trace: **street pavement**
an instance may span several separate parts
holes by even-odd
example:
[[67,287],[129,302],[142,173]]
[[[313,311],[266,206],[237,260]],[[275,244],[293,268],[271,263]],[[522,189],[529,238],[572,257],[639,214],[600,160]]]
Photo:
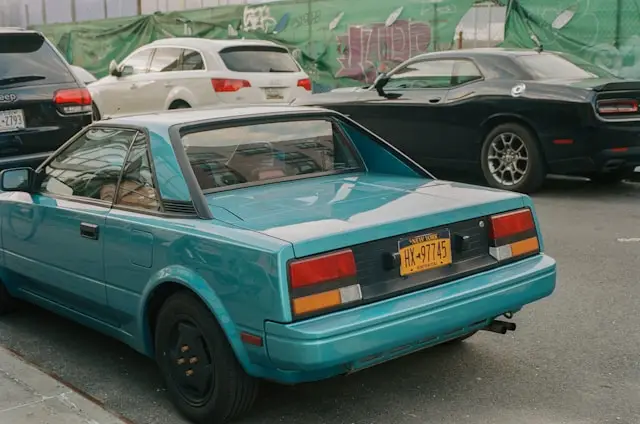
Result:
[[26,362],[4,348],[0,348],[0,423],[9,424],[126,424],[121,419],[106,411],[99,405],[68,387],[46,373]]
[[[515,317],[519,330],[507,336],[482,332],[461,345],[437,347],[345,377],[294,387],[267,384],[251,415],[238,422],[248,424],[302,423],[393,424],[514,424],[640,424],[640,184],[627,184],[618,188],[599,188],[586,181],[550,181],[534,199],[544,233],[547,252],[558,260],[559,277],[557,290],[552,297],[526,308]],[[0,320],[0,344],[10,347],[138,424],[183,424],[166,398],[154,364],[118,342],[34,307],[25,307],[19,312]]]

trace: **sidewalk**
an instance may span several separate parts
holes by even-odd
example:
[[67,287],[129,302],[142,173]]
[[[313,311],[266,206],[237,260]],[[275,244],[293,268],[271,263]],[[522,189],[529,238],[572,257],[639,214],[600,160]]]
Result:
[[127,424],[122,420],[116,417],[99,406],[35,367],[27,363],[9,351],[0,347],[0,424]]

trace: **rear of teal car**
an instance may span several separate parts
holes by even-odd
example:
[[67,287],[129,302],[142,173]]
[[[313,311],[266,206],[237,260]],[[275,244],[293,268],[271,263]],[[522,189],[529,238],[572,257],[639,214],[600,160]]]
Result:
[[[516,325],[500,318],[505,314],[509,317],[525,305],[552,294],[556,281],[555,261],[542,253],[542,239],[536,223],[533,205],[528,197],[446,182],[366,173],[347,176],[326,177],[264,188],[258,193],[256,189],[246,189],[209,201],[219,207],[224,207],[240,218],[234,224],[292,243],[295,258],[282,258],[279,266],[283,281],[284,322],[265,321],[264,334],[256,334],[263,342],[273,369],[265,377],[287,383],[311,381],[356,371],[429,346],[464,337],[482,328],[504,333]],[[305,199],[313,204],[308,206],[295,199]]]

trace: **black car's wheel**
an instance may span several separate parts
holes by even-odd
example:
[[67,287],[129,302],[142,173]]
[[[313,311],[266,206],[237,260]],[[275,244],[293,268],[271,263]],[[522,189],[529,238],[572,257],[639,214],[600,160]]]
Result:
[[495,127],[487,136],[484,141],[481,154],[481,166],[486,181],[493,187],[506,190],[528,193],[538,190],[542,185],[546,176],[546,168],[543,157],[537,144],[535,135],[525,127],[516,123],[507,123]]
[[475,335],[478,331],[477,330],[472,332],[471,332],[451,340],[450,340],[444,343],[446,344],[455,344],[460,343]]
[[14,310],[15,304],[15,299],[10,296],[4,285],[0,281],[0,316],[10,312]]
[[162,307],[158,315],[155,336],[156,359],[165,381],[169,395],[179,410],[189,419],[196,423],[203,424],[223,423],[243,413],[251,407],[257,394],[258,381],[246,374],[236,358],[222,330],[212,313],[193,294],[186,292],[180,292],[169,298]]
[[618,169],[614,171],[609,172],[597,173],[592,174],[588,176],[593,183],[604,185],[614,185],[619,183],[633,175],[633,168],[624,168],[622,169]]

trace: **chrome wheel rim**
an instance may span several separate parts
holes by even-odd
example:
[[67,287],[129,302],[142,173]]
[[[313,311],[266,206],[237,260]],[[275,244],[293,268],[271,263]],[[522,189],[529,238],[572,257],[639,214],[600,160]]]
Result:
[[491,174],[495,181],[504,186],[514,186],[520,183],[526,176],[529,169],[529,158],[528,151],[524,142],[519,136],[513,133],[501,133],[491,141],[488,152],[488,167]]

